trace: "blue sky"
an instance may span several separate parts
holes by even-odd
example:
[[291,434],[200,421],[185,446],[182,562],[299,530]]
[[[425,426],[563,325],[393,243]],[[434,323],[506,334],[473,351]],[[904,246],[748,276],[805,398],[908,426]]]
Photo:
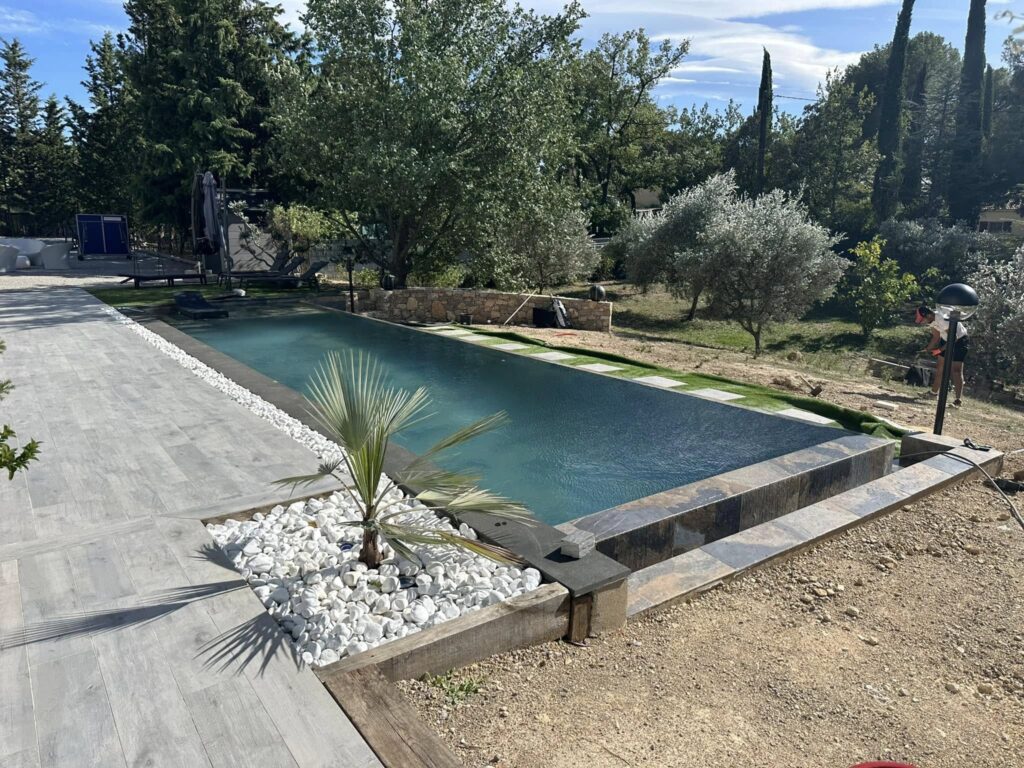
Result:
[[[643,26],[652,36],[691,40],[690,56],[658,90],[659,99],[683,107],[708,101],[716,107],[733,98],[749,111],[756,101],[763,45],[772,52],[776,95],[797,97],[776,102],[796,113],[828,69],[854,62],[860,53],[890,39],[900,4],[895,0],[582,0],[589,15],[581,27],[585,43],[592,43],[604,33]],[[90,39],[97,39],[106,30],[120,31],[127,24],[120,0],[0,0],[0,38],[18,37],[36,60],[35,77],[45,83],[45,92],[81,99],[82,66]],[[969,0],[916,0],[912,32],[928,30],[941,34],[960,48],[963,44]],[[1009,8],[1024,13],[1024,0],[989,0],[988,50],[990,62],[996,62],[1009,28],[1005,21],[990,18]],[[279,0],[288,19],[297,25],[304,0]],[[552,12],[562,6],[560,0],[524,0],[538,10]]]

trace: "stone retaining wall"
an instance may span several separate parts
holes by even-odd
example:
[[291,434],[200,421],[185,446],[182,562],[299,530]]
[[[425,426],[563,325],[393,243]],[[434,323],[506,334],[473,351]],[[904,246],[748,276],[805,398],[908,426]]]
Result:
[[[456,322],[462,314],[470,314],[472,323],[501,325],[514,313],[513,324],[533,325],[533,307],[551,309],[551,297],[488,291],[440,288],[410,288],[405,290],[386,291],[379,289],[371,290],[366,308],[379,313],[384,318],[397,322]],[[561,298],[574,328],[607,332],[611,330],[612,302]]]

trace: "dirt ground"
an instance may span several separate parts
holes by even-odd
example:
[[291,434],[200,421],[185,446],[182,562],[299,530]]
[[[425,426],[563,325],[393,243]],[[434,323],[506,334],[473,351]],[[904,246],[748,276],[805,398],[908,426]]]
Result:
[[[904,760],[923,768],[1024,767],[1024,612],[1020,597],[1024,574],[1024,534],[995,492],[976,480],[936,495],[708,593],[694,601],[651,613],[583,647],[557,642],[499,656],[438,681],[402,683],[406,696],[470,766],[541,768],[648,766],[704,766],[736,768],[846,766],[868,760]],[[758,361],[733,353],[579,332],[554,338],[555,331],[528,331],[538,337],[616,352],[684,370],[701,370],[763,385],[806,377],[826,385],[821,397],[909,424],[930,424],[933,402],[917,402],[915,390],[866,378],[858,371],[825,377],[772,358]],[[968,401],[948,418],[946,432],[1010,450],[1024,447],[1024,412]],[[1024,469],[1024,453],[1009,458],[1004,476]],[[873,405],[880,398],[898,405],[896,412]]]

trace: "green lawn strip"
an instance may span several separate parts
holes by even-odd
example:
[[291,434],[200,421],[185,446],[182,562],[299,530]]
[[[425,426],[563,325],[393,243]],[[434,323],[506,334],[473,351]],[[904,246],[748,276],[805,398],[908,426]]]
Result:
[[906,432],[879,420],[870,414],[808,397],[791,394],[710,374],[685,373],[638,361],[619,355],[577,347],[546,343],[518,333],[477,329],[478,333],[500,339],[516,341],[536,347],[565,352],[580,359],[572,362],[574,367],[587,362],[617,362],[623,370],[613,372],[618,376],[629,378],[653,375],[661,375],[686,384],[689,390],[710,387],[743,395],[743,401],[733,401],[733,405],[775,411],[795,407],[831,419],[845,429],[891,440],[899,440]]
[[[197,291],[208,299],[227,295],[231,292],[223,286],[184,284],[176,287],[158,286],[136,288],[132,287],[116,288],[91,288],[85,289],[98,299],[111,306],[150,307],[172,304],[175,295],[184,291]],[[335,292],[314,292],[307,288],[299,288],[285,289],[267,286],[248,286],[244,289],[247,296],[255,298],[290,298],[301,299],[310,296],[322,296],[331,295]]]

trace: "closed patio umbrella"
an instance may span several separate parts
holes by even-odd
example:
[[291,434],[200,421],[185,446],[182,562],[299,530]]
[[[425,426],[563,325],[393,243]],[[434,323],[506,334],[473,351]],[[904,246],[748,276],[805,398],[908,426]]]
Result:
[[[224,239],[222,231],[222,225],[217,202],[217,182],[212,172],[206,171],[202,178],[202,227],[203,235],[213,253],[223,257],[223,247]],[[221,257],[219,266],[223,269],[223,259]]]

